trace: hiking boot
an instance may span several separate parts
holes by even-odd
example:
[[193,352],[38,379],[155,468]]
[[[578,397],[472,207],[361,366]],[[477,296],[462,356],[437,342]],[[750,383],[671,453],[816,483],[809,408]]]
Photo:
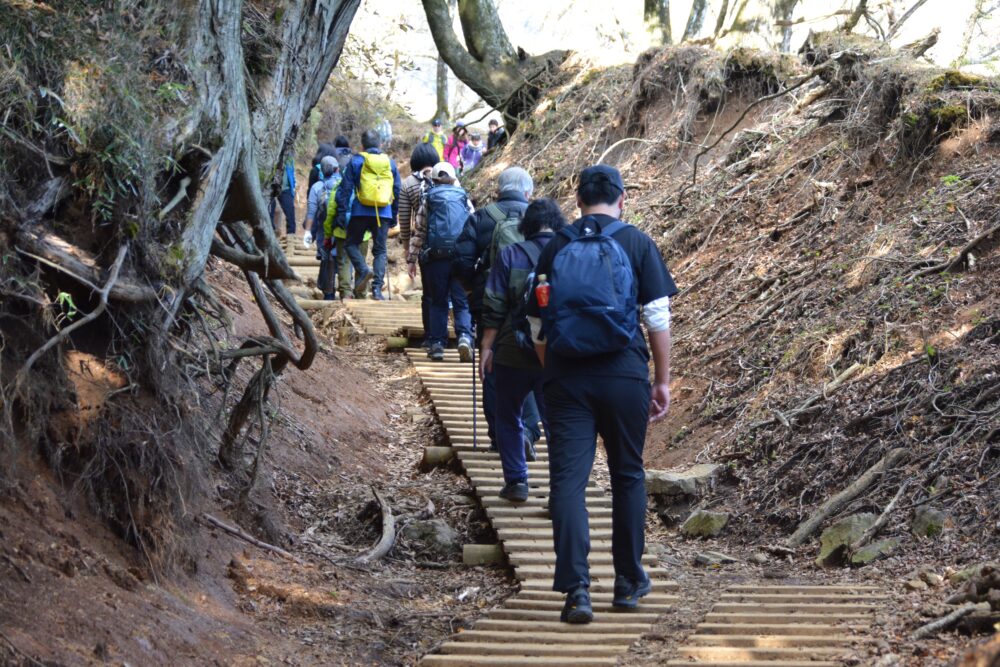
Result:
[[373,299],[380,301],[385,301],[386,299],[382,292],[380,288],[373,288],[372,295],[373,293]]
[[473,359],[473,340],[468,336],[463,334],[459,337],[457,346],[461,363],[462,362],[471,362]]
[[568,594],[560,616],[560,621],[565,623],[576,624],[585,624],[590,623],[593,619],[593,610],[588,588],[581,586]]
[[527,462],[535,462],[537,458],[534,443],[530,436],[525,434],[523,437],[524,450],[525,454],[525,458]]
[[633,609],[637,607],[639,599],[647,595],[651,592],[651,582],[647,576],[644,581],[638,582],[632,580],[622,575],[620,575],[615,578],[612,606],[620,608]]
[[444,361],[444,346],[438,343],[434,343],[431,347],[428,353],[429,358],[434,361]]
[[367,287],[371,282],[374,276],[374,271],[370,269],[367,272],[361,275],[355,284],[354,292],[356,296],[361,295],[357,298],[363,298]]
[[425,338],[422,342],[420,346],[421,349],[424,349],[429,351],[431,347],[431,343],[430,340]]
[[528,499],[529,489],[527,482],[510,482],[505,484],[499,493],[500,497],[511,502],[524,502]]

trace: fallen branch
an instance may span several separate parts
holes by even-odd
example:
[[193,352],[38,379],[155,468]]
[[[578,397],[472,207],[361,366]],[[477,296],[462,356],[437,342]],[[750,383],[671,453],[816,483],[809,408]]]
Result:
[[837,391],[849,380],[863,368],[862,364],[855,363],[841,373],[830,382],[825,385],[819,392],[807,398],[802,404],[786,413],[774,409],[775,417],[750,424],[751,429],[760,428],[778,422],[787,428],[793,428],[798,417],[814,412],[818,408],[817,403],[828,398]]
[[925,639],[934,635],[955,625],[964,617],[970,614],[978,608],[975,604],[967,604],[945,616],[922,626],[911,635],[911,640],[918,640]]
[[368,564],[380,559],[388,553],[394,545],[395,539],[395,521],[389,504],[373,486],[372,488],[373,493],[380,507],[382,519],[382,531],[381,538],[372,549],[357,558],[356,562],[360,564]]
[[303,562],[294,555],[287,551],[277,546],[262,541],[256,538],[237,527],[229,525],[209,514],[205,513],[201,516],[210,524],[234,536],[258,547],[274,553],[284,558],[300,564]]
[[991,236],[1000,231],[1000,223],[986,230],[967,243],[959,252],[955,257],[929,267],[917,272],[910,276],[910,280],[917,277],[922,277],[933,274],[943,272],[949,272],[965,261],[971,251],[975,249],[978,245]]
[[873,537],[879,533],[888,521],[890,515],[898,504],[904,493],[910,484],[910,480],[905,480],[894,497],[886,507],[875,522],[862,535],[857,541],[850,545],[850,549],[852,552],[856,551],[867,544]]
[[124,245],[119,248],[118,255],[112,267],[107,281],[100,291],[100,300],[98,305],[95,309],[85,316],[61,330],[33,353],[26,361],[20,372],[27,373],[35,362],[48,350],[62,342],[74,331],[92,321],[101,315],[107,307],[109,294],[117,280],[121,268],[128,250],[128,246]]
[[828,518],[839,511],[873,484],[880,475],[904,458],[907,453],[906,448],[896,448],[887,453],[882,459],[870,468],[846,488],[825,502],[808,518],[800,524],[793,534],[785,540],[785,544],[791,547],[799,546]]

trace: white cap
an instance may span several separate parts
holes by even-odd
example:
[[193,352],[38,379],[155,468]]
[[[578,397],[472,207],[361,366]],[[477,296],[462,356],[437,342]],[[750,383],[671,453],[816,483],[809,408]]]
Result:
[[458,179],[454,167],[450,162],[443,161],[434,165],[432,169],[432,178],[437,181],[443,180],[454,181]]

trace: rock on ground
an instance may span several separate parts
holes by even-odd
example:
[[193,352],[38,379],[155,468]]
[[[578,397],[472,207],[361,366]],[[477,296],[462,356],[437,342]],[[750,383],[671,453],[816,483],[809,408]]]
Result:
[[859,539],[864,533],[876,520],[875,514],[863,513],[847,517],[836,522],[821,533],[821,547],[816,563],[821,566],[837,566],[843,564],[851,544]]
[[696,510],[684,523],[681,528],[681,532],[688,537],[714,537],[719,535],[727,525],[730,515],[724,512],[715,512],[704,510]]

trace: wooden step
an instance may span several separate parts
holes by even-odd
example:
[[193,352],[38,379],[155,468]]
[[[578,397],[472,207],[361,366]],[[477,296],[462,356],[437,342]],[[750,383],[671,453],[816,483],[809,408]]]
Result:
[[846,629],[857,630],[863,629],[856,626],[838,626],[823,624],[766,624],[762,623],[746,624],[724,623],[699,623],[696,629],[698,634],[733,635],[797,635],[818,636],[843,635]]
[[802,635],[703,635],[695,634],[685,639],[688,643],[710,646],[741,648],[771,647],[776,648],[815,647],[828,647],[847,646],[864,641],[855,636],[843,635],[816,636]]
[[764,613],[760,612],[748,613],[735,613],[717,612],[713,611],[705,616],[705,621],[709,623],[759,624],[809,623],[842,622],[859,624],[872,619],[870,614],[840,614],[836,615],[824,614],[812,614],[799,611],[790,613]]
[[[633,610],[613,607],[610,603],[611,595],[605,595],[607,601],[599,602],[596,596],[592,596],[592,603],[596,613],[614,613],[626,616],[638,612],[647,612],[666,613],[676,608],[676,604],[647,602],[645,597],[641,602],[639,607]],[[520,595],[505,602],[504,607],[508,609],[531,610],[544,610],[558,613],[562,610],[564,599],[540,600],[522,599]]]
[[577,656],[615,656],[621,653],[624,648],[619,644],[583,643],[569,645],[563,644],[548,644],[534,643],[529,635],[522,638],[522,642],[503,643],[499,642],[465,642],[453,641],[442,644],[439,650],[442,654],[503,656],[501,655],[570,657]]
[[798,604],[792,603],[720,603],[715,605],[712,610],[715,613],[792,613],[805,612],[811,614],[826,614],[834,616],[845,613],[850,614],[873,612],[876,608],[870,605],[861,604],[817,603],[803,602]]
[[[488,619],[527,621],[552,622],[559,622],[560,609],[546,610],[501,608],[488,613]],[[595,623],[599,623],[603,620],[612,620],[616,622],[642,623],[651,624],[657,620],[659,613],[639,610],[625,614],[607,604],[602,611],[595,607]]]
[[471,667],[531,667],[535,665],[549,667],[596,667],[613,666],[617,664],[617,657],[590,657],[572,656],[564,657],[513,655],[508,656],[500,655],[463,655],[433,654],[424,657],[419,664],[424,667],[450,667],[454,666]]
[[810,660],[825,659],[829,660],[845,654],[845,648],[812,647],[792,648],[763,648],[696,646],[682,646],[677,649],[677,653],[683,657],[699,660],[699,665],[703,661],[725,660],[734,661],[759,660]]
[[521,631],[485,630],[475,627],[469,630],[465,630],[451,637],[450,641],[476,644],[481,642],[498,643],[523,643],[530,639],[531,644],[555,646],[570,650],[574,645],[598,642],[603,645],[620,645],[622,653],[636,639],[636,635],[631,633],[618,633],[606,632],[594,637],[583,638],[568,632],[532,632],[528,635]]
[[842,667],[841,661],[807,660],[738,660],[716,659],[693,663],[688,660],[671,660],[664,663],[669,667],[689,667],[694,664],[700,667]]
[[591,623],[585,625],[564,623],[557,621],[519,620],[495,619],[489,618],[476,621],[476,628],[486,630],[518,631],[528,633],[542,632],[561,633],[572,635],[630,634],[637,638],[649,629],[649,623],[630,623],[621,620],[621,616],[616,614],[595,614],[594,619]]

